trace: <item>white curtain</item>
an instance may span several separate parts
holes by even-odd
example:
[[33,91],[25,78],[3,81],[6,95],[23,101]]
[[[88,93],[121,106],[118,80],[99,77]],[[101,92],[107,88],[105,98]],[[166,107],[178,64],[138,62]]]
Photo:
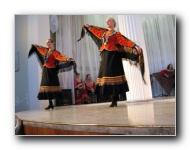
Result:
[[[166,69],[168,64],[172,63],[176,70],[176,31],[175,16],[173,15],[141,15],[142,19],[144,34],[147,52],[150,74],[152,74],[156,72],[160,72],[161,70]],[[162,94],[166,94],[162,87],[160,85],[153,76],[152,89],[153,95],[154,97],[158,96]]]
[[127,92],[127,101],[135,100],[139,100],[152,99],[152,93],[151,88],[149,71],[147,55],[146,50],[144,35],[143,31],[142,22],[140,15],[118,15],[119,31],[128,38],[134,42],[142,48],[144,56],[145,73],[144,76],[146,83],[147,84],[144,84],[139,67],[131,66],[128,61],[123,61],[124,68],[127,80],[128,80],[129,88],[129,92]]
[[[58,16],[58,29],[56,33],[56,49],[62,53],[63,54],[74,59],[75,59],[74,57],[77,47],[77,42],[76,44],[77,39],[76,35],[80,35],[80,31],[78,30],[76,30],[77,24],[81,24],[80,21],[81,23],[80,19],[76,20],[75,21],[74,16],[66,15],[62,16]],[[60,83],[60,85],[62,88],[63,89],[71,89],[72,91],[72,98],[73,98],[72,102],[74,103],[74,73],[73,71],[69,71],[69,72],[60,73],[58,74]],[[77,65],[79,64],[76,61]],[[79,67],[78,65],[77,67]],[[78,68],[77,69],[78,71]]]

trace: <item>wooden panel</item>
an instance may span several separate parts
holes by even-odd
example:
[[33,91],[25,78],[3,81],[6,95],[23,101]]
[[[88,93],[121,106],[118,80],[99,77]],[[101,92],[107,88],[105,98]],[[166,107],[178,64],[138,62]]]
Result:
[[25,125],[24,128],[24,134],[27,135],[113,135],[111,134],[106,133],[94,132],[78,131],[65,130],[61,130],[49,128],[35,127],[33,127]]

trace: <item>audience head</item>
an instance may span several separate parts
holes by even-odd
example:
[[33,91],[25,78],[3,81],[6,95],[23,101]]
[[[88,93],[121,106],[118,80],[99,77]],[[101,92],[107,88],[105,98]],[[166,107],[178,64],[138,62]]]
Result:
[[85,79],[88,80],[86,79],[91,79],[91,78],[90,74],[87,74]]
[[75,76],[75,78],[80,78],[80,73],[76,73]]
[[167,67],[168,70],[173,70],[173,65],[171,64],[170,63]]

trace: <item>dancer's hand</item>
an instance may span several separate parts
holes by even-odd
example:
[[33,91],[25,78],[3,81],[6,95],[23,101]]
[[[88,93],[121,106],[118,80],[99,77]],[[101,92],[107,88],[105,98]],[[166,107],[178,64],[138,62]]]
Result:
[[68,58],[67,61],[74,61],[74,59],[70,58]]
[[136,45],[135,47],[138,53],[141,53],[142,51],[142,49],[138,46]]
[[88,24],[84,24],[86,28],[87,26],[87,28],[91,26]]

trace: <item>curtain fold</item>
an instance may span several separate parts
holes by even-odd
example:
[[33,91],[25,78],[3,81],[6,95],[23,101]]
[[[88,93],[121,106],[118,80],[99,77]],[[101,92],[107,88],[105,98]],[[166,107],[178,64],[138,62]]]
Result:
[[[148,62],[149,64],[150,73],[151,75],[154,73],[162,71],[160,70],[166,69],[168,64],[172,63],[175,69],[176,69],[176,32],[175,19],[175,15],[141,15],[142,19],[144,34],[147,51],[147,56],[149,60]],[[154,77],[152,79],[152,92],[154,97],[156,97],[162,94],[167,94]]]
[[134,42],[142,48],[144,57],[145,72],[144,76],[146,83],[145,85],[144,83],[141,76],[140,68],[135,67],[130,65],[130,63],[125,61],[123,61],[124,68],[127,80],[128,80],[129,88],[129,92],[127,92],[127,101],[135,100],[139,100],[152,99],[152,94],[150,81],[149,70],[147,55],[146,50],[144,35],[142,25],[142,21],[140,15],[118,15],[119,31],[128,38]]

